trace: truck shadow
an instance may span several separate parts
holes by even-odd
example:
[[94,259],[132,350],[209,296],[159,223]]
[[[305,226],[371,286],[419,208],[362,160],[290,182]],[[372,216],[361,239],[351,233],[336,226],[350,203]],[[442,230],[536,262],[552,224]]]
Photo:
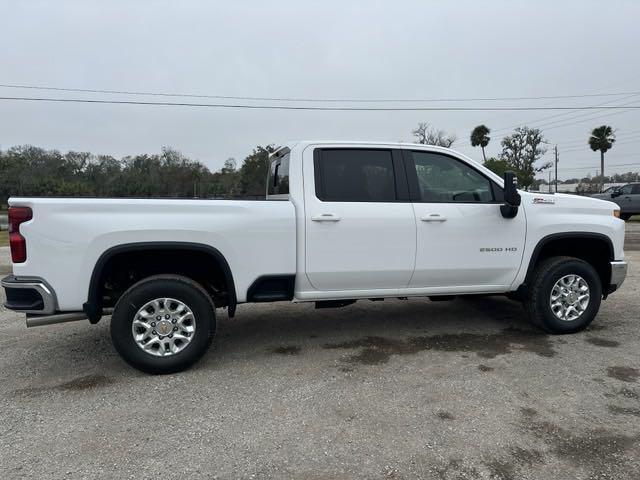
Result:
[[[262,362],[269,358],[295,362],[307,355],[334,355],[346,371],[357,365],[381,365],[396,356],[418,354],[422,352],[458,352],[484,359],[521,352],[529,352],[542,357],[555,356],[553,337],[530,326],[520,304],[501,297],[484,297],[435,302],[421,298],[406,300],[387,300],[383,302],[360,301],[353,305],[337,309],[315,309],[313,304],[295,304],[283,303],[240,305],[235,319],[228,318],[224,310],[218,310],[218,330],[212,348],[194,368],[199,371],[228,368],[229,364]],[[31,340],[39,345],[38,350],[15,356],[15,367],[25,368],[41,378],[60,378],[60,372],[73,370],[75,377],[108,372],[110,378],[143,375],[128,367],[118,356],[110,342],[109,319],[105,318],[96,327],[83,324],[54,326],[36,333]],[[88,387],[93,388],[92,382],[85,382]],[[13,368],[5,361],[7,368]]]
[[427,299],[391,300],[381,302],[361,301],[353,305],[339,309],[315,309],[313,305],[291,305],[281,304],[240,306],[236,319],[220,318],[218,324],[218,336],[215,342],[215,351],[208,355],[205,363],[209,365],[230,358],[251,358],[268,355],[285,356],[299,356],[324,350],[335,350],[341,359],[344,369],[356,364],[374,365],[386,363],[391,357],[399,355],[412,355],[425,351],[444,351],[474,354],[481,358],[492,358],[520,351],[527,351],[543,357],[553,357],[555,353],[550,336],[530,326],[520,304],[501,297],[482,297],[430,303]]

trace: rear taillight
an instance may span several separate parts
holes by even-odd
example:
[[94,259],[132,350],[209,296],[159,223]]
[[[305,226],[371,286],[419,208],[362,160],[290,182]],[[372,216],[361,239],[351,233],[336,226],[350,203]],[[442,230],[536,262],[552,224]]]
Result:
[[12,263],[21,263],[25,262],[27,258],[26,241],[24,237],[20,233],[19,227],[23,223],[32,219],[32,212],[31,208],[25,207],[10,207],[8,211],[9,235],[9,241],[12,259]]

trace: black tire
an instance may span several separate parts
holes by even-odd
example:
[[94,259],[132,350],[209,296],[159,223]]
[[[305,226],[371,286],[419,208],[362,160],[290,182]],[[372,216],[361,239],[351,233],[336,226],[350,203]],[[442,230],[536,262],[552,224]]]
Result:
[[[543,260],[535,269],[528,290],[527,296],[524,302],[525,308],[532,323],[549,333],[560,334],[574,333],[583,330],[592,322],[599,310],[602,297],[602,286],[600,277],[594,268],[585,261],[573,257],[559,256]],[[571,321],[559,319],[552,311],[550,301],[551,292],[555,284],[561,277],[572,274],[578,275],[584,279],[589,289],[589,302],[583,313],[576,319]]]
[[[149,374],[167,374],[181,371],[191,366],[202,357],[210,345],[216,330],[215,307],[209,295],[199,284],[186,277],[171,275],[157,275],[142,280],[131,287],[121,296],[114,310],[110,325],[111,335],[114,346],[123,359],[134,368]],[[133,322],[139,310],[148,302],[162,298],[172,298],[185,304],[193,313],[195,328],[192,338],[182,350],[167,356],[158,356],[145,352],[136,342],[132,333]]]
[[631,218],[632,214],[625,213],[621,213],[620,216],[620,217],[623,221],[627,221]]

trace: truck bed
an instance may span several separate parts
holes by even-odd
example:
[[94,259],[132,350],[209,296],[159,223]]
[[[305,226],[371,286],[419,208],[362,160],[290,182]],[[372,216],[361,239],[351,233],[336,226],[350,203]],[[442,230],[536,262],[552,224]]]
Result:
[[247,289],[257,277],[267,274],[296,274],[296,239],[294,206],[287,201],[209,200],[161,199],[13,198],[10,205],[31,207],[34,219],[20,226],[20,230],[27,243],[28,258],[26,262],[14,265],[13,272],[17,277],[41,276],[55,289],[58,297],[58,309],[62,311],[81,310],[86,299],[92,271],[100,256],[112,247],[135,243],[172,242],[198,243],[214,247],[224,255],[233,273],[238,303],[245,301]]

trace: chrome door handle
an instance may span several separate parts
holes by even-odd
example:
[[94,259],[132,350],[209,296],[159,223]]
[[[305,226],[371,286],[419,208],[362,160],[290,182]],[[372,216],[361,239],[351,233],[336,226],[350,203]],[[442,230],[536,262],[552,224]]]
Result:
[[430,222],[443,222],[447,220],[447,217],[439,214],[432,214],[425,216],[421,217],[421,221]]
[[316,215],[311,217],[311,220],[315,222],[337,222],[341,220],[341,218],[340,217],[330,213],[324,213],[326,214]]

